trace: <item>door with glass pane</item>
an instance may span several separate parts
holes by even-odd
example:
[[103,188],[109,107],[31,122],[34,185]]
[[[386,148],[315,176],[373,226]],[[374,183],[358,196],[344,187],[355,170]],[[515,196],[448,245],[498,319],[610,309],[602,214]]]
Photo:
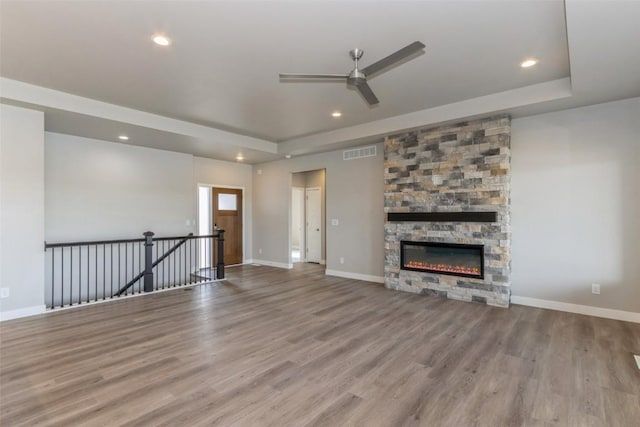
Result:
[[[241,264],[243,261],[243,238],[242,231],[243,227],[242,198],[242,189],[219,188],[212,188],[213,222],[220,229],[225,230],[224,241],[224,261],[225,265]],[[217,254],[214,254],[214,261],[215,261]]]

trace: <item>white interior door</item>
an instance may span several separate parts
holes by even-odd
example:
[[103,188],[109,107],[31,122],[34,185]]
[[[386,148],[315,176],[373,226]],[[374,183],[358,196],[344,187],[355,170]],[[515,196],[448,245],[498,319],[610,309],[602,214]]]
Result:
[[321,188],[307,188],[305,200],[306,226],[306,261],[321,263],[322,228],[321,195]]
[[305,245],[304,241],[305,227],[305,189],[298,187],[292,187],[292,225],[291,234],[292,262],[299,262],[304,260],[304,255]]

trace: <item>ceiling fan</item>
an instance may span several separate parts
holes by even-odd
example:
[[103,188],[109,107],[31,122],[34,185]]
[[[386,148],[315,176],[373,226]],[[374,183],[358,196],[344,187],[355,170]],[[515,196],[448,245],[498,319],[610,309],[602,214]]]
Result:
[[299,74],[279,73],[280,79],[285,80],[295,79],[298,80],[302,79],[315,80],[321,79],[336,80],[346,80],[348,86],[355,87],[363,96],[370,105],[374,105],[380,102],[373,92],[367,82],[367,77],[401,61],[407,57],[419,51],[426,46],[420,41],[415,41],[407,46],[368,66],[362,69],[358,68],[358,61],[362,58],[364,51],[360,49],[354,49],[349,52],[355,63],[355,68],[348,74]]

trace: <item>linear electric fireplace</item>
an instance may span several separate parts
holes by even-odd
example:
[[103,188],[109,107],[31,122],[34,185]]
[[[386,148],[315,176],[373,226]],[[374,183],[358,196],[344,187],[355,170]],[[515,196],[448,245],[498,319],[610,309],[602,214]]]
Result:
[[408,241],[401,241],[401,269],[415,271],[467,277],[480,279],[484,278],[484,245],[457,244],[443,243]]

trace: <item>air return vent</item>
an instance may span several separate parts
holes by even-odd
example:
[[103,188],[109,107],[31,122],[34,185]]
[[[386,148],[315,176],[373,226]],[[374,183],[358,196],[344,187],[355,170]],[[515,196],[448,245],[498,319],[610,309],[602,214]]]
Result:
[[370,157],[374,157],[377,155],[376,150],[376,146],[369,146],[348,150],[343,151],[343,160],[351,160],[361,158]]

